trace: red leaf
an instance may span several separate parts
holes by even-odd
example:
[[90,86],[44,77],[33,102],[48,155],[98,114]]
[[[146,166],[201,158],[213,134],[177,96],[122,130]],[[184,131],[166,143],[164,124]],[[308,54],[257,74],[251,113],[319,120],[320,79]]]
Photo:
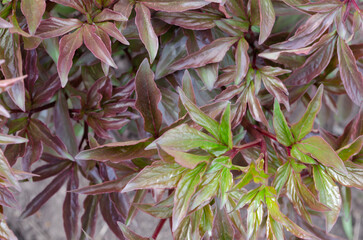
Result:
[[204,47],[198,51],[191,54],[179,60],[170,66],[175,71],[190,68],[196,68],[204,66],[211,63],[217,63],[223,60],[226,53],[229,49],[239,38],[232,38],[228,37],[226,38],[219,38],[208,45]]
[[96,57],[102,61],[103,62],[115,68],[117,68],[116,64],[115,63],[112,58],[111,54],[102,40],[96,33],[96,31],[95,26],[89,25],[87,24],[82,27],[83,35],[83,39],[86,46],[94,55]]
[[317,51],[308,58],[302,66],[294,70],[294,71],[285,82],[288,85],[304,85],[308,83],[316,77],[323,72],[330,62],[334,52],[336,38],[335,34],[328,36],[323,36],[319,42],[325,42]]
[[113,37],[122,43],[126,45],[129,45],[129,43],[125,37],[122,34],[116,27],[114,23],[108,22],[103,23],[97,24],[97,26],[107,33],[109,35],[112,37]]
[[142,4],[141,3],[137,3],[135,9],[136,12],[135,23],[137,27],[139,34],[141,40],[145,46],[149,54],[151,64],[155,59],[158,51],[159,45],[158,38],[151,23],[151,17],[150,10]]
[[115,21],[126,21],[129,19],[122,14],[118,12],[116,12],[110,9],[106,8],[102,10],[102,12],[96,15],[93,20],[95,22]]
[[215,25],[214,21],[220,19],[220,16],[210,13],[204,13],[193,11],[189,11],[185,12],[170,13],[162,12],[158,12],[155,16],[169,24],[179,26],[183,28],[195,30],[205,30],[213,28]]
[[65,181],[68,177],[70,172],[66,170],[53,179],[53,181],[48,184],[46,188],[35,197],[33,199],[26,207],[21,216],[25,218],[29,216],[30,216],[36,212],[61,188]]
[[50,0],[50,1],[66,6],[73,8],[83,13],[83,14],[87,14],[87,13],[83,4],[82,0]]
[[69,32],[82,26],[83,22],[77,19],[69,18],[66,19],[62,18],[51,17],[49,18],[41,21],[41,22],[36,32],[36,35],[41,38],[45,39],[47,38],[51,38],[63,35]]
[[110,198],[109,194],[105,194],[101,196],[100,201],[100,207],[101,213],[105,221],[108,225],[114,234],[121,239],[123,239],[123,235],[117,223],[118,222],[124,222],[124,220],[120,214],[119,214]]
[[74,168],[70,171],[72,171],[71,175],[68,181],[67,187],[67,191],[65,199],[63,205],[63,223],[67,239],[68,240],[72,240],[77,238],[78,232],[78,219],[79,211],[78,194],[73,192],[69,192],[71,191],[78,188],[79,184],[79,180],[77,174],[77,168]]
[[81,219],[82,225],[81,237],[79,238],[82,240],[88,239],[88,237],[86,237],[86,234],[92,238],[95,234],[97,218],[98,214],[98,196],[87,196],[85,199],[83,204],[84,212]]
[[57,67],[58,72],[62,87],[65,87],[68,81],[68,74],[71,68],[72,64],[72,60],[74,56],[75,52],[82,44],[83,43],[82,36],[83,31],[82,30],[78,30],[65,36],[60,40],[59,49],[59,57]]
[[31,119],[28,126],[28,132],[34,140],[42,141],[43,143],[44,144],[51,148],[62,157],[66,158],[67,159],[72,159],[67,150],[66,147],[60,139],[52,134],[49,129],[44,123],[39,120],[35,119]]
[[73,192],[80,194],[92,195],[96,195],[108,193],[117,192],[121,192],[126,185],[135,175],[131,175],[127,176],[124,176],[121,178],[115,180],[103,182],[103,183],[87,186],[82,188],[76,189]]
[[153,9],[156,10],[166,12],[183,12],[187,10],[196,9],[200,8],[210,3],[206,2],[208,1],[200,0],[146,0],[142,0],[141,2],[148,7]]
[[286,49],[295,49],[302,48],[307,46],[320,37],[330,26],[332,24],[336,14],[336,10],[332,12],[324,13],[318,13],[312,16],[302,25],[298,28],[294,36],[290,38],[286,41],[272,45],[271,48]]

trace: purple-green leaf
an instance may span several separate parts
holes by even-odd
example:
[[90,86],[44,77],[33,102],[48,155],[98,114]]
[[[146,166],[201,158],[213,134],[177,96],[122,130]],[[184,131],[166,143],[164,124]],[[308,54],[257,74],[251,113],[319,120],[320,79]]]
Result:
[[63,37],[62,37],[59,43],[59,57],[57,65],[57,68],[62,87],[65,87],[68,81],[68,75],[70,70],[72,66],[72,63],[75,52],[78,48],[80,48],[83,43],[83,32],[82,30],[78,30]]
[[242,82],[248,71],[249,67],[250,61],[248,53],[249,45],[247,41],[243,38],[241,38],[238,42],[238,43],[235,55],[236,68],[236,72],[235,83],[237,85]]
[[160,137],[148,146],[146,149],[156,149],[157,145],[159,145],[164,148],[172,148],[176,150],[185,152],[195,148],[199,148],[203,149],[207,151],[213,151],[220,150],[224,147],[216,139],[206,134],[191,127],[186,124],[183,124],[173,128],[166,132]]
[[128,175],[130,176],[125,176],[121,178],[110,181],[106,181],[102,183],[91,185],[77,189],[72,189],[74,193],[90,195],[98,195],[108,193],[117,192],[121,192],[129,181],[134,177],[136,176],[132,175]]
[[87,24],[82,27],[83,40],[86,46],[94,55],[96,57],[102,61],[102,62],[107,64],[115,68],[117,68],[117,66],[113,60],[111,54],[111,53],[107,48],[104,42],[99,35],[96,34],[96,30],[95,26],[89,25]]
[[129,19],[122,14],[118,12],[116,12],[110,9],[106,8],[101,11],[103,12],[101,12],[94,17],[93,21],[96,22],[114,21],[126,21]]
[[50,18],[42,20],[38,28],[37,27],[36,36],[37,36],[44,39],[51,38],[64,35],[65,34],[69,32],[82,26],[83,23],[80,20],[72,18],[66,18],[68,19],[54,17],[50,17]]
[[339,149],[337,152],[340,158],[344,161],[346,161],[352,157],[360,152],[363,146],[363,136],[361,136],[356,139],[350,144]]
[[123,190],[123,192],[127,192],[139,189],[147,189],[151,188],[155,189],[162,188],[160,189],[169,188],[173,188],[175,187],[186,168],[182,167],[178,164],[174,163],[168,163],[160,161],[155,162],[150,166],[145,167],[140,173],[129,182]]
[[[23,76],[23,66],[21,53],[20,38],[17,34],[11,34],[8,29],[0,29],[0,59],[5,60],[5,63],[1,64],[1,70],[5,78],[9,79],[18,77]],[[23,81],[17,81],[8,91],[9,94],[14,103],[23,111],[25,111],[25,89]]]
[[271,0],[258,0],[260,13],[260,33],[258,43],[261,45],[269,36],[271,32],[275,22],[275,13]]
[[161,94],[154,80],[154,74],[150,67],[148,60],[144,59],[139,68],[136,74],[136,101],[135,105],[137,110],[140,112],[143,117],[144,121],[144,127],[145,131],[149,132],[156,137],[158,136],[162,121],[162,114],[158,108],[158,105],[161,99]]
[[335,46],[336,38],[335,34],[329,34],[324,39],[324,35],[320,41],[325,43],[308,58],[302,66],[294,70],[294,72],[285,81],[287,85],[303,85],[307,84],[322,73],[329,64],[334,52]]
[[195,68],[202,67],[208,64],[213,63],[217,63],[223,60],[224,56],[230,48],[238,39],[234,37],[228,37],[224,38],[219,38],[209,44],[198,51],[191,54],[177,61],[170,66],[174,71],[181,70],[189,68]]
[[209,132],[215,137],[218,139],[219,137],[219,123],[204,113],[192,102],[188,99],[183,91],[179,88],[178,92],[179,92],[180,97],[184,106],[188,112],[193,121],[195,122],[204,128]]
[[141,2],[146,6],[153,9],[158,11],[169,12],[183,12],[187,10],[196,9],[200,8],[210,3],[206,2],[208,1],[200,0],[142,0]]
[[76,159],[81,160],[88,160],[105,161],[118,162],[132,159],[140,157],[149,157],[155,154],[157,152],[154,150],[145,150],[145,148],[150,142],[149,138],[136,141],[120,142],[106,144],[98,147],[80,152],[76,157]]
[[344,85],[345,90],[346,90],[349,97],[357,106],[361,106],[363,99],[363,76],[361,72],[360,72],[358,68],[352,51],[347,44],[343,39],[339,38],[337,45],[337,50],[339,62],[339,67],[341,79]]
[[96,25],[100,28],[110,36],[116,39],[120,42],[126,45],[129,45],[129,43],[127,40],[117,28],[114,23],[108,22],[103,22],[105,23],[100,23]]
[[123,235],[129,240],[149,240],[152,238],[148,238],[142,237],[139,235],[130,230],[127,226],[123,224],[119,224],[120,227],[122,232],[123,232]]
[[315,136],[308,138],[301,141],[300,143],[296,144],[297,148],[303,153],[308,155],[312,157],[318,161],[325,166],[328,166],[333,168],[343,173],[347,173],[347,171],[342,160],[334,150],[324,139],[319,136]]
[[141,40],[145,46],[149,54],[151,64],[155,59],[158,51],[159,45],[158,37],[157,36],[151,23],[151,14],[149,9],[142,3],[137,3],[135,7],[136,14],[135,21],[139,34]]
[[181,222],[185,217],[187,213],[189,207],[189,203],[197,187],[206,168],[206,163],[200,164],[192,170],[190,170],[184,174],[178,183],[175,194],[174,199],[174,203],[172,221],[173,224],[172,227],[173,232],[177,229]]
[[319,198],[320,202],[329,207],[332,211],[325,212],[326,218],[326,229],[328,233],[331,230],[335,223],[339,215],[341,209],[342,201],[340,193],[339,188],[332,179],[321,166],[314,166],[313,171],[315,186],[319,193]]
[[27,20],[29,32],[32,35],[34,35],[39,25],[46,8],[46,4],[45,0],[22,0],[21,3],[21,10]]

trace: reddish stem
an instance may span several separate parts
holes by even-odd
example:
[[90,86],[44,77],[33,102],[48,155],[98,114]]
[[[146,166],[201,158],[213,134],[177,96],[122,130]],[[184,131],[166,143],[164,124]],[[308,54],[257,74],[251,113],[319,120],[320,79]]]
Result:
[[361,11],[356,1],[354,0],[350,1],[352,2],[356,10],[360,12]]
[[261,139],[258,139],[254,141],[246,144],[244,144],[240,146],[236,146],[225,154],[225,155],[230,157],[232,160],[241,150],[253,147],[261,144]]
[[163,226],[167,219],[161,219],[158,224],[152,236],[152,239],[156,239],[158,236]]
[[253,125],[253,127],[261,133],[261,134],[274,140],[277,141],[276,135],[275,137],[273,134],[272,134],[262,129],[257,126]]

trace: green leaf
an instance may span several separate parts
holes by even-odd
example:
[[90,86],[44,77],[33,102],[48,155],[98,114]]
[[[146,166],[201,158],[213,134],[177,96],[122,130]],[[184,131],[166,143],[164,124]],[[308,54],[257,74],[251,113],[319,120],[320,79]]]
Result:
[[289,177],[291,170],[291,165],[287,161],[286,163],[278,168],[274,179],[273,186],[275,187],[277,194],[279,194],[289,178]]
[[361,136],[356,139],[350,144],[344,147],[337,150],[338,155],[343,161],[347,161],[349,159],[353,156],[357,154],[361,151],[363,144],[363,136]]
[[184,152],[173,150],[172,148],[168,148],[164,147],[162,149],[167,153],[172,156],[173,156],[175,161],[182,166],[187,168],[194,169],[198,164],[203,162],[208,163],[211,157],[210,155],[198,155]]
[[334,182],[331,177],[327,174],[323,168],[319,166],[313,166],[313,173],[315,185],[316,188],[319,192],[319,198],[320,202],[329,207],[332,211],[325,212],[326,218],[326,230],[329,232],[334,225],[339,215],[341,209],[342,201],[340,193],[339,188]]
[[228,157],[220,157],[213,160],[209,167],[203,176],[201,181],[190,202],[189,211],[193,211],[202,207],[209,203],[217,194],[220,184],[220,177],[221,173],[225,167],[224,165],[230,160]]
[[283,224],[287,231],[291,232],[291,233],[300,238],[305,239],[314,239],[318,240],[319,238],[315,237],[301,228],[296,224],[284,215],[280,210],[275,197],[266,196],[266,203],[269,214],[274,220],[282,224]]
[[287,196],[291,202],[292,202],[295,209],[300,216],[305,219],[308,223],[312,224],[311,218],[304,205],[301,198],[300,192],[298,187],[298,183],[296,179],[294,171],[293,173],[292,171],[287,182],[286,187],[287,192]]
[[245,205],[250,203],[252,199],[254,199],[256,195],[257,195],[260,190],[260,188],[255,189],[249,191],[249,192],[242,196],[242,197],[237,204],[234,210],[233,211],[237,210],[244,207]]
[[264,215],[264,210],[262,202],[264,198],[264,189],[258,193],[254,199],[250,204],[247,210],[247,238],[250,239],[256,239],[258,231],[263,219]]
[[185,124],[183,124],[173,128],[166,132],[160,137],[148,146],[146,149],[156,149],[157,145],[167,148],[172,148],[179,151],[187,151],[196,148],[200,148],[209,152],[220,152],[224,153],[228,149],[223,145],[222,145],[214,138]]
[[202,215],[200,221],[200,227],[201,235],[211,236],[212,234],[213,221],[214,219],[213,213],[210,205],[206,205],[202,210]]
[[162,188],[160,189],[169,188],[174,188],[178,182],[181,177],[182,173],[187,169],[182,167],[178,164],[174,163],[168,163],[161,161],[157,161],[150,166],[146,167],[135,177],[126,185],[122,192],[127,192],[132,191],[138,189],[148,189],[150,188],[155,189]]
[[273,125],[276,135],[278,141],[282,144],[286,146],[290,146],[291,144],[295,142],[289,127],[288,126],[287,122],[280,108],[280,106],[277,100],[275,100],[274,104],[273,121]]
[[272,218],[270,214],[268,214],[266,225],[266,230],[267,234],[266,235],[268,239],[275,240],[285,239],[283,230],[282,225],[277,222]]
[[0,134],[0,144],[18,144],[28,142],[28,139],[17,136],[7,135],[4,134]]
[[219,131],[220,136],[219,138],[223,143],[227,145],[229,149],[232,149],[233,145],[232,138],[231,124],[230,113],[230,104],[229,102],[222,116]]
[[223,169],[221,172],[219,179],[220,182],[219,193],[221,201],[220,205],[221,209],[226,204],[228,196],[228,193],[227,193],[231,188],[233,184],[233,176],[229,169],[227,168],[223,168]]
[[199,108],[188,99],[184,93],[179,87],[178,91],[183,104],[193,121],[204,128],[215,137],[219,140],[219,126],[218,122],[202,112]]
[[299,150],[303,153],[308,155],[312,157],[321,163],[326,166],[332,167],[339,171],[343,173],[347,173],[347,171],[342,160],[332,148],[324,139],[319,136],[314,136],[304,140],[297,144],[296,145]]
[[157,218],[164,219],[172,217],[173,205],[174,205],[173,200],[174,202],[174,196],[173,194],[169,196],[169,197],[162,201],[154,205],[146,204],[134,204],[138,209],[152,216]]
[[305,154],[300,151],[297,146],[299,145],[297,144],[296,144],[292,146],[291,152],[291,156],[295,158],[304,163],[309,164],[316,164],[316,161],[312,158]]
[[301,176],[297,174],[295,174],[295,178],[299,191],[300,195],[306,204],[312,209],[316,211],[328,211],[331,209],[319,202],[315,195],[304,185],[301,179]]
[[324,88],[322,84],[318,89],[316,94],[309,104],[302,118],[296,123],[292,125],[291,129],[296,141],[298,141],[305,137],[311,130],[313,126],[315,118],[317,114],[320,111],[322,98]]
[[146,238],[139,235],[130,230],[127,226],[121,223],[119,223],[120,228],[125,237],[129,240],[150,240],[153,238]]
[[363,189],[363,167],[360,165],[353,163],[349,161],[346,161],[345,163],[348,173],[349,174],[339,172],[334,169],[330,168],[327,168],[327,173],[337,182],[338,182],[343,185],[349,187],[354,187],[359,189]]
[[174,204],[172,220],[173,224],[172,228],[173,232],[177,229],[181,222],[185,217],[187,213],[189,206],[190,200],[197,187],[206,168],[207,164],[201,164],[192,170],[188,170],[182,177],[178,183],[175,194],[174,199]]

